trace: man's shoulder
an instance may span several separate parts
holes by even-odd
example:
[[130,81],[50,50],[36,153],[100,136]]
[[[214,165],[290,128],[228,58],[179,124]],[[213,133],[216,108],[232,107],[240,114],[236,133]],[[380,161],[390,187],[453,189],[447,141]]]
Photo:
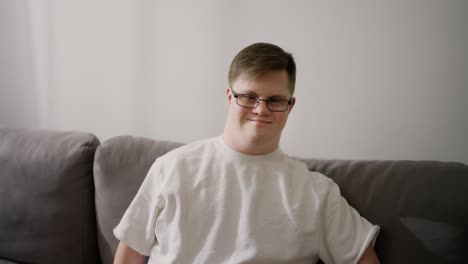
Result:
[[292,172],[293,176],[299,178],[305,182],[303,183],[308,183],[317,186],[328,187],[334,184],[333,179],[319,172],[315,171],[309,170],[306,163],[296,158],[292,157],[288,157],[287,162],[288,160],[288,170]]
[[216,145],[218,138],[214,137],[200,140],[181,146],[170,151],[165,154],[157,159],[157,161],[164,162],[170,161],[173,162],[179,160],[184,160],[186,159],[200,157],[202,153],[209,151],[213,151]]

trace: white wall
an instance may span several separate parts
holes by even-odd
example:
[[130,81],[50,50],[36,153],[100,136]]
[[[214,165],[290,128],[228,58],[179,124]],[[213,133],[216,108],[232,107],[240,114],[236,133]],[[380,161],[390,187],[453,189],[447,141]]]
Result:
[[[225,92],[228,67],[233,56],[243,47],[257,41],[273,42],[293,53],[297,61],[298,71],[296,91],[297,103],[283,137],[282,147],[292,155],[325,158],[362,159],[424,159],[468,162],[468,109],[465,103],[468,99],[468,5],[466,1],[413,0],[407,1],[271,1],[92,1],[83,1],[47,1],[45,30],[32,26],[36,53],[38,42],[49,48],[39,65],[48,65],[49,78],[41,83],[48,98],[36,94],[38,112],[10,102],[13,97],[20,101],[31,100],[22,92],[28,84],[28,66],[17,68],[5,80],[0,80],[1,124],[71,130],[91,131],[103,140],[117,135],[128,134],[186,142],[221,134],[226,112]],[[5,24],[0,27],[0,34],[14,43],[19,41],[18,32]],[[7,56],[7,62],[0,60],[0,69],[12,69],[4,64],[22,60]],[[12,44],[0,50],[2,56],[18,48]],[[38,31],[47,33],[50,37],[38,41]],[[23,20],[16,15],[1,20]],[[43,9],[32,6],[33,14]],[[46,113],[46,118],[40,118],[37,113]],[[36,103],[32,99],[27,105]]]
[[37,101],[34,99],[37,95],[33,87],[34,81],[32,69],[31,65],[32,57],[29,43],[31,42],[28,13],[25,7],[24,1],[2,1],[0,4],[0,125],[9,126],[38,126],[38,121],[32,113],[36,111]]

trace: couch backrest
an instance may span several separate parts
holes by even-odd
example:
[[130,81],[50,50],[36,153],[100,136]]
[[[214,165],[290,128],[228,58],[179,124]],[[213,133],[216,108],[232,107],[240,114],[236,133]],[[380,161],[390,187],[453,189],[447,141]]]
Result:
[[381,231],[376,242],[376,251],[382,263],[466,263],[468,256],[467,250],[468,240],[468,166],[454,162],[420,161],[367,161],[323,160],[310,159],[303,160],[311,171],[318,171],[333,179],[340,187],[342,194],[352,206],[370,221],[381,226]]
[[96,154],[94,168],[95,190],[95,198],[98,227],[98,237],[99,247],[102,263],[113,263],[113,260],[118,242],[112,232],[114,228],[118,223],[138,190],[150,167],[157,158],[170,150],[182,145],[181,143],[168,142],[128,136],[120,136],[108,140],[98,147]]
[[43,131],[20,129],[0,128],[0,258],[20,263],[99,263],[99,253],[97,249],[93,175],[92,171],[95,151],[99,143],[96,137],[88,133]]

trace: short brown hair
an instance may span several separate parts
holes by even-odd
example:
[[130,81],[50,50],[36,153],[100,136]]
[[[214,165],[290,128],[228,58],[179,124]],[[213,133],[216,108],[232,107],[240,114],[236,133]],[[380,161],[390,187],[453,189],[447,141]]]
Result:
[[244,48],[236,55],[231,64],[228,77],[229,84],[231,87],[237,78],[242,74],[246,74],[248,77],[253,78],[264,73],[275,70],[286,70],[288,74],[289,88],[291,95],[293,95],[295,89],[296,69],[296,65],[293,56],[279,47],[275,45],[267,43],[255,43]]

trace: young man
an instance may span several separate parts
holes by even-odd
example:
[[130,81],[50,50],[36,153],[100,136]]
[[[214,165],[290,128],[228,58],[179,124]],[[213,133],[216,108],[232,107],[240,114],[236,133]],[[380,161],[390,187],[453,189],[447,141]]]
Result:
[[264,43],[256,43],[241,50],[233,60],[229,73],[229,87],[226,91],[229,110],[223,134],[216,138],[195,142],[172,151],[156,160],[136,196],[114,232],[120,243],[116,252],[115,263],[142,263],[145,255],[150,255],[149,263],[314,263],[320,258],[326,263],[379,263],[372,246],[380,229],[360,216],[341,196],[337,185],[330,179],[316,172],[310,172],[304,164],[290,158],[280,150],[279,145],[282,130],[297,99],[293,97],[296,67],[292,56],[275,45]]

